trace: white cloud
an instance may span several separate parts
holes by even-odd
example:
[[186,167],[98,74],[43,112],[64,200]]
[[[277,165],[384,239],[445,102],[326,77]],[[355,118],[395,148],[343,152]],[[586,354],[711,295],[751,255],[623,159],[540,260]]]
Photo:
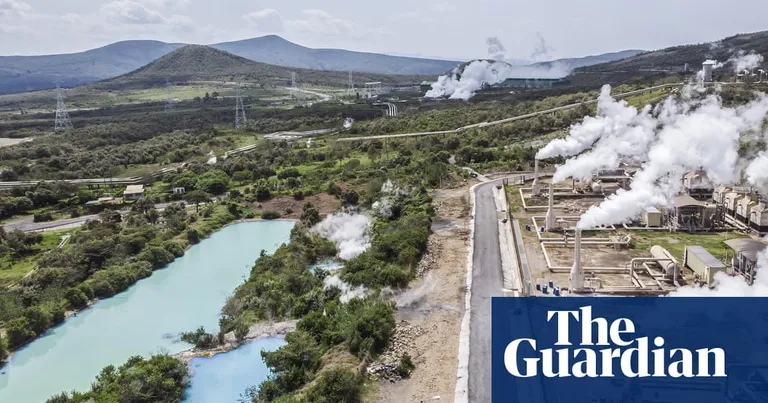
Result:
[[269,8],[243,15],[242,18],[250,24],[256,27],[258,31],[266,33],[269,32],[274,33],[283,31],[284,25],[282,17],[278,11],[274,9]]
[[424,15],[416,11],[410,11],[404,12],[397,13],[390,15],[389,20],[392,21],[403,21],[412,20],[425,23],[432,23],[438,21],[433,17]]
[[453,12],[457,10],[457,6],[447,3],[435,3],[429,6],[430,10],[441,13],[448,13]]
[[376,29],[372,29],[356,23],[338,18],[331,14],[323,10],[317,9],[306,9],[302,11],[302,17],[298,19],[285,21],[286,28],[294,33],[301,34],[325,36],[335,36],[362,37],[368,35],[389,35],[390,31],[380,28]]
[[24,2],[16,0],[0,0],[0,17],[8,17],[14,15],[21,16],[30,11],[31,11],[32,7],[28,4]]
[[151,10],[143,5],[134,1],[126,0],[120,0],[105,4],[100,10],[105,14],[110,21],[118,23],[143,25],[148,24],[163,24],[167,22],[166,18],[158,12]]
[[189,0],[136,0],[141,3],[151,7],[154,7],[166,9],[178,9],[185,8],[189,4]]

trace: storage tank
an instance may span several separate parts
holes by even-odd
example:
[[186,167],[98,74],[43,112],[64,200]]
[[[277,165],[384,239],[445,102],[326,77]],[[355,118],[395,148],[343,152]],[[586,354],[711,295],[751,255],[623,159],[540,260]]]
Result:
[[664,248],[658,245],[655,245],[650,248],[650,252],[654,259],[658,259],[657,263],[663,269],[665,273],[665,277],[672,279],[677,275],[679,275],[679,265],[675,258],[671,254],[671,253]]
[[591,187],[592,193],[597,194],[603,193],[602,192],[602,187],[600,183],[596,182],[591,185]]
[[713,72],[716,62],[712,60],[706,60],[705,62],[704,60],[702,67],[703,77],[703,81],[706,82],[712,82],[713,80]]

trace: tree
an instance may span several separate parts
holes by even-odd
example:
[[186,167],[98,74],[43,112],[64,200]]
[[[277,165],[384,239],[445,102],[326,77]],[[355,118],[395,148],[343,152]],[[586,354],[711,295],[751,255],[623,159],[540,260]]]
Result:
[[315,225],[321,221],[320,215],[318,211],[311,203],[307,202],[303,207],[302,216],[301,214],[300,220],[304,223],[309,227],[311,227]]
[[0,335],[0,362],[4,361],[7,357],[7,353],[3,338],[2,339],[2,335]]
[[349,369],[341,367],[337,367],[324,372],[322,374],[317,381],[309,390],[306,395],[309,401],[316,403],[330,403],[334,402],[357,403],[362,401],[360,396],[363,382],[362,377]]
[[212,196],[206,192],[201,190],[195,190],[190,192],[186,193],[185,198],[186,201],[194,204],[196,208],[196,212],[200,213],[199,212],[199,205],[202,203],[206,203],[210,200]]
[[226,192],[229,184],[229,178],[225,172],[220,170],[211,170],[200,175],[197,180],[196,184],[196,188],[215,195],[219,195]]
[[35,334],[40,335],[51,326],[51,322],[52,318],[50,314],[39,307],[30,307],[25,309],[23,315],[28,321],[29,327]]
[[5,327],[8,344],[9,349],[15,349],[34,339],[35,333],[30,327],[29,320],[23,316],[7,322]]
[[81,309],[88,305],[88,297],[80,289],[74,288],[69,288],[65,293],[65,298],[69,304],[71,308],[76,309]]

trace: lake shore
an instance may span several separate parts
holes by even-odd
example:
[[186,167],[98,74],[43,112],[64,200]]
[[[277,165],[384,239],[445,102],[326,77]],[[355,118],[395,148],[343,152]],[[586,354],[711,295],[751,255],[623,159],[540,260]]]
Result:
[[242,342],[238,342],[234,336],[234,332],[230,332],[225,335],[225,343],[210,349],[202,349],[192,348],[173,355],[174,357],[187,363],[195,358],[201,357],[210,358],[216,355],[228,352],[238,348],[244,343],[248,341],[271,337],[283,337],[288,333],[296,330],[297,320],[279,322],[264,322],[258,323],[250,327],[248,333]]

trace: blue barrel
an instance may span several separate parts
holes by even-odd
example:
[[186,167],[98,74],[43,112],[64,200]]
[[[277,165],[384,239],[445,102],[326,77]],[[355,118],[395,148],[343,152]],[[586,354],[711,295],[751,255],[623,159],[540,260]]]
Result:
[[542,284],[538,283],[536,285],[536,289],[537,291],[541,291],[542,290],[541,285]]
[[545,294],[549,293],[548,292],[548,288],[547,285],[544,285],[542,288],[542,292]]
[[553,280],[549,280],[549,284],[548,282],[550,288],[554,289],[554,282]]

